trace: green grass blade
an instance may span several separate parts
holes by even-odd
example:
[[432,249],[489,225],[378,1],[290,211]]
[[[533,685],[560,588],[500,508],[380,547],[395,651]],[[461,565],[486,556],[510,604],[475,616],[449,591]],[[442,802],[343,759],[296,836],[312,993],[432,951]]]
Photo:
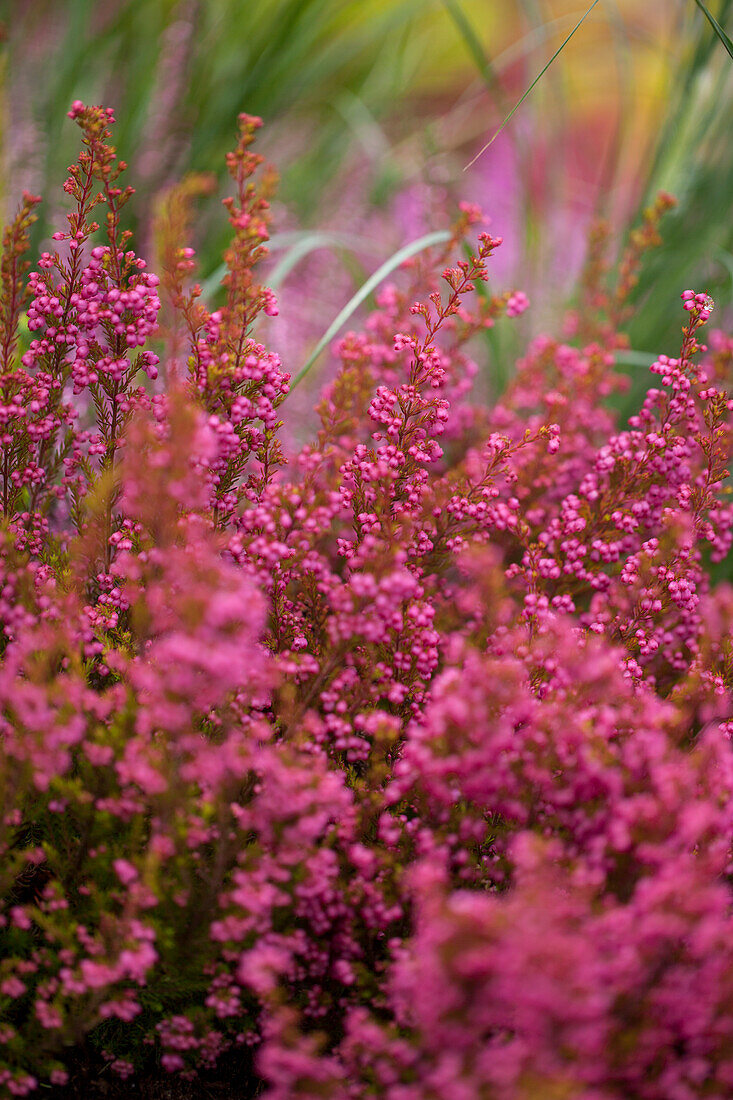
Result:
[[[294,267],[312,251],[324,248],[358,249],[367,244],[366,240],[355,235],[342,234],[313,231],[292,231],[278,234],[269,239],[267,247],[270,253],[287,249],[286,254],[274,267],[270,275],[264,275],[265,284],[274,289],[279,287]],[[206,301],[220,288],[221,281],[227,272],[227,264],[221,263],[202,281],[202,296]]]
[[698,7],[706,17],[711,25],[715,33],[718,37],[732,59],[733,59],[733,43],[729,37],[712,14],[701,0],[695,0]]
[[[270,238],[267,244],[268,252],[271,253],[288,248],[295,249],[301,247],[301,241],[310,240],[315,234],[309,231],[295,231],[279,233]],[[227,272],[227,263],[219,263],[213,271],[202,281],[202,295],[205,300],[210,298],[219,288],[222,280]]]
[[469,163],[465,166],[464,171],[471,167],[493,143],[498,136],[504,129],[518,109],[527,98],[582,24],[590,14],[600,0],[594,0],[553,55],[504,119],[491,138]]
[[628,349],[620,351],[616,354],[616,362],[620,365],[639,367],[648,369],[655,360],[655,356],[650,353],[642,352]]
[[305,378],[322,352],[340,329],[353,314],[359,306],[390,273],[406,260],[433,245],[450,240],[450,233],[446,231],[436,231],[423,236],[400,249],[384,263],[377,270],[360,288],[339,313],[317,344],[303,367],[292,382],[291,390]]
[[722,266],[724,266],[730,277],[731,284],[733,285],[733,254],[724,249],[720,249],[716,254],[716,259],[718,259]]
[[293,245],[277,264],[270,275],[266,277],[266,284],[274,289],[278,288],[298,263],[313,251],[326,248],[343,247],[345,242],[343,237],[333,233],[321,232],[313,232],[305,235]]
[[502,96],[502,91],[499,79],[484,49],[480,39],[462,7],[459,0],[443,0],[444,5],[454,22],[486,86],[494,95]]

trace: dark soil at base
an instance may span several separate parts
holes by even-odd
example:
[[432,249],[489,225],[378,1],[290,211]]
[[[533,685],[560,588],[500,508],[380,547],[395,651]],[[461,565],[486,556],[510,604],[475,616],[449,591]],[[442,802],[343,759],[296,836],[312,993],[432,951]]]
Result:
[[141,1100],[253,1100],[261,1095],[261,1086],[255,1086],[254,1090],[228,1081],[200,1078],[193,1081],[181,1081],[172,1075],[152,1077],[138,1077],[113,1081],[94,1081],[78,1078],[66,1086],[40,1090],[39,1097],[48,1097],[54,1100],[125,1100],[132,1097]]
[[159,1069],[141,1072],[123,1080],[113,1075],[107,1066],[100,1067],[97,1059],[90,1059],[81,1054],[67,1061],[70,1082],[62,1087],[42,1087],[38,1091],[39,1100],[117,1100],[166,1100],[255,1100],[264,1092],[264,1084],[253,1072],[250,1057],[235,1056],[222,1058],[215,1069],[209,1072],[201,1072],[195,1080],[183,1080],[176,1074],[171,1074]]

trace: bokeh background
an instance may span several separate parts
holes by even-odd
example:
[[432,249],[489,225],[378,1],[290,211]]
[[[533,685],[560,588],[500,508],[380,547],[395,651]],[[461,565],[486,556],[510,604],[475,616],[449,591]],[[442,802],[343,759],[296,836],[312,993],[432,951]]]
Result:
[[[528,292],[533,306],[517,325],[498,327],[486,349],[487,369],[501,381],[528,334],[559,327],[562,310],[572,301],[590,221],[602,213],[621,243],[644,203],[661,187],[675,194],[680,204],[666,222],[664,246],[644,265],[626,370],[635,375],[659,350],[675,351],[679,332],[678,294],[689,285],[712,292],[722,318],[730,304],[733,279],[733,63],[693,0],[601,0],[496,140],[470,168],[466,167],[578,21],[590,2],[574,0],[8,0],[1,5],[0,116],[0,206],[7,217],[24,187],[46,198],[33,243],[37,249],[64,217],[60,184],[77,148],[77,130],[65,115],[72,99],[116,107],[116,141],[138,193],[128,208],[139,251],[155,263],[152,222],[157,199],[169,184],[192,172],[210,172],[214,189],[225,195],[224,154],[233,144],[239,110],[261,115],[266,123],[258,146],[281,173],[269,270],[283,305],[267,336],[294,374],[343,304],[378,266],[404,244],[448,223],[459,198],[480,203],[491,219],[491,231],[506,238],[493,269],[497,286],[513,285]],[[215,302],[227,221],[216,199],[202,201],[193,233],[206,294]],[[730,34],[733,0],[710,0],[708,7]]]

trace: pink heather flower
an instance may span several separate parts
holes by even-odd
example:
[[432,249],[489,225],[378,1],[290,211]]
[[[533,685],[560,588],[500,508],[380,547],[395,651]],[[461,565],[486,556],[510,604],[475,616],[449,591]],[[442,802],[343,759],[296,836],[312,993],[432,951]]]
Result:
[[161,1064],[166,1071],[170,1073],[182,1070],[185,1064],[183,1058],[177,1054],[167,1053],[161,1056]]
[[27,991],[27,986],[18,977],[10,977],[3,980],[0,984],[0,993],[11,998],[17,998],[23,995]]
[[520,315],[528,309],[530,304],[527,296],[522,291],[515,291],[510,296],[507,302],[506,311],[508,317],[515,317]]
[[129,885],[137,880],[139,876],[139,872],[129,861],[122,859],[118,859],[113,862],[113,866],[116,874],[120,881],[124,885]]

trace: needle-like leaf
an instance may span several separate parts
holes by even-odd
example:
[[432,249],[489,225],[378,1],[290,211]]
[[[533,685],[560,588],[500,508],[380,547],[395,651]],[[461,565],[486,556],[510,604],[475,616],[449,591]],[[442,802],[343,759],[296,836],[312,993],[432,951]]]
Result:
[[733,60],[733,43],[729,37],[707,7],[701,0],[695,0],[696,4],[706,17],[710,23],[714,31],[720,40],[730,56]]
[[464,171],[471,167],[492,144],[496,138],[503,130],[516,112],[532,91],[545,73],[559,55],[600,0],[593,0],[593,2],[585,12],[559,47],[511,110],[505,117],[500,125],[490,139],[469,163],[465,166]]
[[481,76],[488,89],[495,95],[502,96],[501,84],[494,68],[484,49],[479,37],[461,5],[459,0],[443,0],[443,4],[449,13],[464,41],[468,51],[472,57]]

